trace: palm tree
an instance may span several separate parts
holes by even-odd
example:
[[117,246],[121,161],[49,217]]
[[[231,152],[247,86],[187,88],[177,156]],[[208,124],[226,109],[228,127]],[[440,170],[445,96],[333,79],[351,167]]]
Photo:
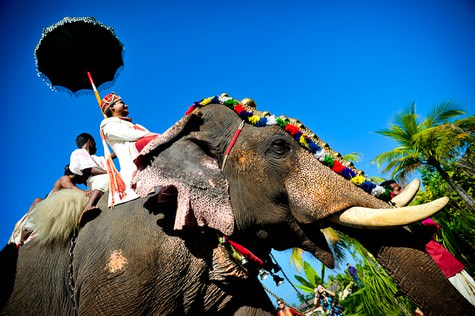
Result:
[[378,155],[373,161],[377,162],[378,167],[387,164],[382,173],[392,171],[392,177],[403,182],[408,175],[419,170],[422,165],[431,165],[462,199],[472,211],[475,211],[475,200],[462,187],[458,185],[446,171],[444,167],[449,163],[455,160],[460,160],[474,138],[475,122],[475,116],[455,120],[453,119],[466,113],[458,108],[451,102],[445,102],[435,106],[429,115],[421,123],[418,119],[415,103],[412,103],[407,111],[397,114],[388,128],[376,132],[394,140],[400,145],[392,150]]

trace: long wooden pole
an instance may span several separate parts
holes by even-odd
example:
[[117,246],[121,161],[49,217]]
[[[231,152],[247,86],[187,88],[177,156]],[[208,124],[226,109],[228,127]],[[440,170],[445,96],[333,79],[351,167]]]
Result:
[[[94,83],[91,73],[88,71],[87,70],[87,74],[95,95],[97,101],[99,105],[100,107],[101,105],[101,98]],[[104,118],[106,114],[102,113],[103,114]],[[101,109],[101,113],[102,111]]]

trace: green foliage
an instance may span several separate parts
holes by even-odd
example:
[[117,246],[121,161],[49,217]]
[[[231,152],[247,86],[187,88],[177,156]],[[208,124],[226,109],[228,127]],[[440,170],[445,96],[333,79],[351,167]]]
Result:
[[[377,156],[374,160],[380,167],[387,162],[387,166],[383,170],[383,172],[388,172],[392,170],[392,176],[399,179],[411,172],[416,170],[420,165],[430,163],[431,160],[442,161],[453,158],[457,148],[463,145],[470,136],[470,133],[457,126],[457,123],[448,123],[449,120],[465,113],[461,110],[456,108],[451,102],[446,102],[436,106],[424,121],[420,122],[416,113],[416,108],[415,103],[412,103],[407,110],[396,115],[387,129],[380,130],[375,132],[390,138],[400,145],[395,149]],[[470,125],[471,120],[462,119],[458,125],[466,127]]]
[[[424,189],[419,192],[413,203],[416,204],[422,204],[443,196],[448,196],[450,200],[449,204],[440,212],[433,217],[441,226],[439,233],[435,236],[437,240],[460,261],[465,265],[468,272],[473,275],[475,272],[475,214],[470,212],[462,200],[441,177],[438,173],[434,172],[433,167],[427,166],[421,170],[421,177]],[[462,187],[473,196],[475,185],[475,175],[468,173],[458,168],[458,162],[453,162],[446,167],[448,171],[458,183]]]
[[365,287],[357,291],[341,302],[345,308],[345,315],[410,315],[410,311],[415,309],[413,303],[405,296],[400,292],[398,286],[379,264],[376,261],[372,255],[356,240],[347,236],[345,239],[353,246],[355,253],[359,253],[363,259],[363,264],[357,264],[358,273]]
[[303,265],[305,276],[305,278],[299,275],[294,275],[295,279],[301,284],[295,285],[304,291],[306,293],[313,293],[314,289],[316,288],[318,284],[322,284],[322,280],[318,275],[316,271],[308,262],[304,261],[303,260]]
[[[409,299],[400,292],[398,286],[385,271],[366,250],[359,242],[341,233],[338,234],[351,246],[354,255],[361,255],[364,263],[356,265],[365,287],[353,293],[341,302],[345,307],[345,315],[410,315],[409,311],[416,308]],[[295,279],[298,283],[297,287],[307,294],[306,298],[311,298],[314,288],[319,284],[323,284],[322,280],[318,275],[315,269],[307,262],[303,261],[305,276],[298,275],[294,275]],[[340,291],[349,286],[356,288],[347,269],[344,272],[339,274],[330,276],[324,286],[328,288],[332,285],[337,284]],[[336,300],[340,295],[336,291]]]
[[[342,236],[340,232],[330,227],[321,230],[323,233],[333,253],[336,264],[337,266],[343,262],[345,255],[345,249],[349,247],[345,240]],[[322,272],[321,276],[323,280],[325,279],[324,275],[325,271],[324,265],[322,268]]]
[[309,280],[314,284],[319,282],[320,279],[316,271],[315,270],[308,262],[304,261],[304,271],[307,278]]
[[304,252],[302,249],[298,248],[293,248],[292,251],[290,258],[289,259],[291,267],[292,265],[296,267],[297,271],[300,272],[303,267],[303,259],[302,257]]
[[343,291],[346,288],[351,288],[352,292],[357,290],[357,286],[356,285],[353,281],[351,276],[347,270],[344,270],[344,272],[334,275],[330,275],[327,282],[326,282],[325,286],[330,286],[336,284],[338,287],[339,291]]
[[352,152],[347,154],[342,157],[345,161],[349,161],[355,163],[355,162],[359,162],[363,156],[361,153],[357,152]]
[[474,140],[475,122],[475,116],[455,120],[465,113],[459,109],[451,102],[445,102],[435,106],[423,121],[419,120],[415,110],[415,103],[410,104],[409,108],[395,116],[388,128],[376,132],[391,139],[399,145],[392,150],[379,155],[373,160],[380,168],[385,165],[383,172],[391,172],[391,177],[404,181],[407,176],[421,170],[422,166],[432,166],[437,173],[441,175],[443,180],[449,183],[453,190],[462,197],[464,203],[469,207],[471,211],[475,211],[475,201],[454,179],[447,171],[452,163],[461,159]]

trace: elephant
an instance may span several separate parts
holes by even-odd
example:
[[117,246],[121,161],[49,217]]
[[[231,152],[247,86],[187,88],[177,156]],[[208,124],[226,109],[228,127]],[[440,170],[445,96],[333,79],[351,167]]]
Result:
[[[274,315],[275,309],[257,277],[259,269],[267,269],[272,262],[269,255],[272,248],[279,251],[297,247],[309,252],[331,269],[334,265],[333,255],[321,231],[325,227],[334,227],[357,239],[368,249],[411,299],[428,315],[473,315],[474,307],[455,290],[424,249],[425,238],[405,229],[403,225],[431,215],[445,205],[446,200],[433,201],[430,205],[396,208],[366,192],[318,161],[305,147],[278,125],[261,125],[241,108],[230,106],[227,98],[211,98],[192,107],[182,119],[143,148],[136,160],[138,168],[133,185],[141,198],[108,209],[106,197],[98,203],[99,210],[78,228],[71,229],[70,239],[55,240],[44,246],[34,239],[17,250],[11,243],[1,253],[1,315],[33,314],[64,315],[166,315],[197,314]],[[394,215],[404,221],[393,220]],[[244,264],[242,258],[250,259]]]

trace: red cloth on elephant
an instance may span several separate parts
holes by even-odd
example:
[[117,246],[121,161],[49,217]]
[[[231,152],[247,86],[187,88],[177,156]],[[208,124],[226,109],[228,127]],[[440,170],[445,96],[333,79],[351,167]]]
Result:
[[151,141],[157,137],[157,135],[152,135],[150,136],[146,136],[139,139],[135,142],[135,145],[138,152],[140,153],[143,148]]
[[[425,245],[425,249],[433,259],[448,279],[464,269],[464,265],[460,262],[446,249],[440,244],[433,239]],[[434,221],[430,218],[429,218],[421,222],[423,226],[431,228],[440,229],[440,226]]]

